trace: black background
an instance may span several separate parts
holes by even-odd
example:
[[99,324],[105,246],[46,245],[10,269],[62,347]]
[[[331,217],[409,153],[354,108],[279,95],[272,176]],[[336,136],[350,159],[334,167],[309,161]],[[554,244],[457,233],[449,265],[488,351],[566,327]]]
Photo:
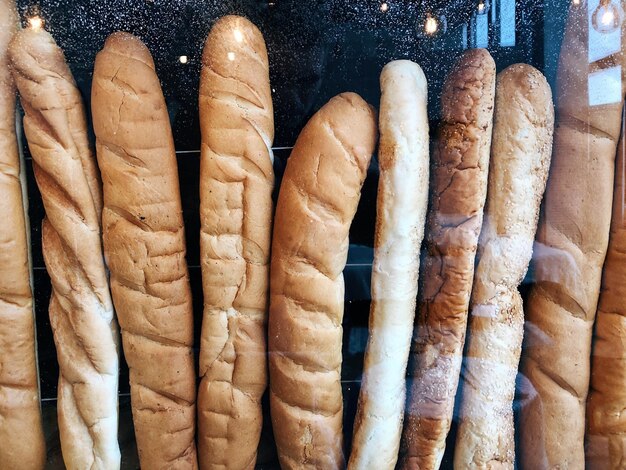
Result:
[[[408,58],[421,64],[429,82],[429,111],[431,135],[434,140],[439,110],[439,96],[442,83],[448,71],[465,46],[459,38],[470,37],[466,47],[472,47],[472,25],[476,18],[477,1],[468,0],[430,1],[388,0],[389,11],[383,13],[377,0],[290,1],[108,0],[50,1],[32,2],[19,0],[18,6],[23,19],[37,14],[44,18],[45,26],[65,52],[67,60],[88,107],[93,62],[107,35],[118,30],[133,32],[144,40],[153,54],[168,106],[176,146],[187,240],[187,253],[198,338],[202,311],[201,275],[199,265],[199,134],[197,101],[200,60],[204,40],[214,21],[225,14],[241,14],[252,20],[263,32],[268,48],[275,113],[275,164],[278,183],[297,135],[310,116],[335,94],[345,91],[355,91],[377,107],[379,99],[378,77],[383,66],[390,60]],[[346,272],[346,304],[344,326],[344,360],[342,376],[344,386],[346,443],[349,445],[366,341],[378,166],[374,159],[367,178],[358,212],[351,229],[351,246]],[[544,71],[552,85],[568,0],[529,0],[516,2],[516,46],[500,47],[498,37],[498,1],[487,2],[489,22],[489,48],[500,70],[515,62],[529,63]],[[51,287],[41,255],[41,221],[45,213],[34,179],[26,142],[22,137],[26,156],[35,279],[38,349],[43,403],[54,405],[58,367],[47,311]],[[421,33],[426,12],[446,19],[447,31],[430,38]],[[127,367],[122,363],[120,386],[123,405],[129,392]],[[272,449],[261,452],[259,462],[272,461]],[[271,447],[271,432],[266,428],[264,442]],[[180,55],[189,56],[186,65],[179,61]]]

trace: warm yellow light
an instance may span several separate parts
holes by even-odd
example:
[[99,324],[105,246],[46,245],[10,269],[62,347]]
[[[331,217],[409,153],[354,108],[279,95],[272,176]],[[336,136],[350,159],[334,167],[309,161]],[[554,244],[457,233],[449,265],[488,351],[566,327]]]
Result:
[[428,16],[425,23],[424,28],[426,34],[431,35],[435,34],[438,30],[439,28],[439,24],[437,20],[433,17],[432,16]]
[[572,0],[572,4],[576,6],[580,5],[580,0]]
[[233,61],[235,60],[235,53],[231,52],[228,52],[227,55],[228,60]]
[[188,62],[188,56],[184,55],[181,55],[179,58],[179,62],[182,64],[187,64]]
[[32,16],[34,17],[29,18],[28,23],[29,21],[29,27],[34,30],[38,30],[42,28],[43,26],[43,20],[41,17],[37,16]]
[[478,13],[481,14],[485,11],[485,4],[482,0],[478,5]]
[[234,31],[234,35],[236,42],[241,43],[243,40],[243,36],[242,32],[238,29],[235,29]]
[[389,9],[389,5],[385,2],[383,2],[380,7],[380,11],[384,13],[388,11]]

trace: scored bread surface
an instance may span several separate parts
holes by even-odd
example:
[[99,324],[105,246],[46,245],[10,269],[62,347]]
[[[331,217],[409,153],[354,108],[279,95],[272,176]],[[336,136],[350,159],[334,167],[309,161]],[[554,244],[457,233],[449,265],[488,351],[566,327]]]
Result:
[[515,64],[506,69],[497,76],[494,124],[489,172],[489,185],[472,292],[467,342],[462,377],[462,394],[455,452],[455,468],[463,469],[506,468],[513,470],[515,462],[513,407],[515,384],[522,343],[524,316],[521,297],[518,287],[525,275],[531,258],[541,201],[545,189],[551,153],[554,118],[551,90],[544,76],[537,70],[527,64]]
[[99,176],[94,155],[88,139],[87,121],[81,96],[63,55],[51,36],[43,30],[27,29],[18,32],[9,47],[13,72],[25,114],[24,128],[33,162],[35,176],[47,214],[42,227],[42,246],[45,263],[52,282],[52,294],[49,311],[59,363],[58,406],[59,431],[64,462],[68,469],[114,469],[120,467],[120,452],[117,439],[118,419],[117,401],[118,385],[118,330],[110,294],[101,241],[101,222],[102,200]]
[[104,195],[103,228],[105,254],[111,274],[111,289],[122,332],[123,349],[129,367],[133,418],[141,467],[147,469],[196,468],[195,425],[196,383],[192,351],[193,339],[193,312],[185,253],[185,240],[176,159],[167,109],[150,52],[138,38],[127,33],[113,33],[96,57],[92,89],[92,111],[98,161],[102,175]]
[[355,214],[361,190],[377,137],[375,112],[355,93],[344,93],[333,98],[311,118],[300,134],[288,162],[278,198],[272,243],[269,332],[270,398],[272,423],[281,467],[285,469],[339,469],[344,467],[342,428],[342,392],[341,383],[342,343],[342,323],[344,304],[344,287],[343,270],[347,260],[349,227]]
[[[585,465],[584,435],[585,429],[585,408],[590,376],[591,341],[609,235],[613,195],[615,154],[621,126],[626,68],[623,38],[620,51],[597,62],[590,63],[590,3],[571,4],[560,57],[555,94],[557,113],[551,169],[537,235],[534,257],[535,281],[526,301],[526,327],[521,365],[520,461],[523,469],[551,468],[584,469]],[[590,76],[617,67],[621,68],[621,87],[607,104],[598,103],[589,92]],[[626,23],[622,23],[621,38],[625,37]],[[607,80],[601,92],[611,89]],[[621,1],[621,8],[626,8],[626,2]]]
[[200,357],[200,388],[198,394],[198,450],[200,467],[204,469],[254,469],[262,424],[261,399],[267,385],[266,331],[268,304],[270,242],[273,211],[272,193],[274,181],[272,145],[274,130],[267,52],[261,32],[246,19],[238,16],[226,16],[214,25],[205,43],[200,86],[200,118],[202,134],[202,148],[200,177],[201,261],[203,279],[204,307]]
[[3,469],[10,470],[25,468],[36,470],[44,468],[46,454],[39,400],[34,312],[31,278],[32,268],[29,257],[29,246],[26,189],[21,182],[24,171],[24,162],[20,155],[16,133],[16,90],[9,66],[8,46],[18,27],[17,11],[13,0],[0,0],[0,222],[0,462]]
[[495,87],[495,63],[485,49],[474,49],[464,53],[455,65],[444,85],[442,97],[442,119],[434,149],[431,199],[425,234],[426,257],[423,264],[413,343],[411,352],[413,365],[409,380],[410,387],[400,452],[399,467],[405,469],[438,469],[443,456],[446,437],[450,428],[455,396],[459,378],[477,245],[481,227],[486,193],[493,115]]
[[423,236],[428,197],[429,171],[429,129],[427,111],[427,83],[421,68],[411,61],[400,60],[389,63],[383,68],[380,79],[382,93],[379,119],[380,139],[378,157],[380,172],[378,187],[377,216],[372,277],[372,301],[369,320],[369,338],[365,356],[363,376],[354,428],[354,433],[348,469],[364,469],[393,470],[397,460],[406,397],[405,376],[413,328],[418,282],[420,248]]

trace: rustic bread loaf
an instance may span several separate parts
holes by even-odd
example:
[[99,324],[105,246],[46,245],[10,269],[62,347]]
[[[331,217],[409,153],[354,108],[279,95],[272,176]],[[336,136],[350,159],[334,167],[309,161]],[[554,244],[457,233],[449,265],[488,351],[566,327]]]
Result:
[[543,75],[532,66],[515,63],[497,76],[494,123],[489,172],[489,180],[484,222],[479,241],[478,261],[473,284],[466,351],[462,376],[463,383],[459,423],[453,464],[458,469],[514,468],[515,460],[513,401],[523,335],[524,313],[518,287],[526,274],[531,257],[541,202],[545,189],[552,147],[554,112],[550,87]]
[[433,157],[432,193],[426,232],[426,257],[421,275],[423,282],[420,291],[412,352],[414,364],[400,452],[400,468],[435,469],[439,467],[445,448],[445,440],[450,428],[455,396],[459,378],[477,245],[481,227],[486,193],[495,91],[495,64],[488,52],[482,49],[465,51],[445,81],[442,97],[442,121]]
[[122,331],[123,348],[130,372],[131,400],[136,437],[141,466],[146,469],[196,468],[195,425],[196,384],[192,352],[193,334],[193,314],[185,251],[185,242],[176,158],[166,105],[150,52],[139,39],[127,33],[115,33],[110,36],[96,58],[92,89],[92,111],[98,161],[102,175],[104,194],[103,229],[105,253],[111,273],[111,288]]
[[0,309],[0,462],[3,469],[10,470],[25,468],[35,470],[44,468],[46,455],[39,400],[36,347],[32,286],[32,268],[29,255],[29,225],[27,215],[27,198],[24,175],[24,162],[19,151],[16,133],[16,90],[9,66],[8,50],[9,42],[18,28],[18,19],[14,0],[0,0],[0,222]]
[[199,99],[202,140],[200,179],[201,260],[204,297],[204,312],[200,356],[201,383],[198,394],[198,456],[201,469],[254,469],[262,425],[261,398],[267,385],[266,331],[268,303],[270,242],[273,212],[272,194],[274,181],[272,145],[274,129],[268,58],[262,34],[249,20],[237,16],[225,16],[213,26],[204,46]]
[[[523,405],[520,417],[520,447],[522,467],[526,469],[551,468],[583,469],[585,465],[584,449],[585,409],[589,380],[592,333],[601,281],[601,274],[607,248],[612,206],[616,146],[620,131],[626,63],[624,53],[624,22],[621,33],[621,51],[591,64],[590,37],[589,2],[571,5],[559,63],[556,88],[557,116],[551,169],[535,251],[535,283],[526,301],[526,328],[521,365],[523,377]],[[598,87],[592,86],[597,77],[604,77]],[[615,81],[610,77],[616,71],[619,78]]]
[[16,34],[10,46],[10,56],[14,77],[25,113],[24,127],[33,161],[34,171],[46,212],[42,230],[42,241],[45,263],[52,282],[52,294],[49,311],[60,369],[58,389],[58,407],[59,429],[64,462],[68,469],[112,469],[120,467],[120,452],[117,439],[118,419],[117,401],[118,383],[118,334],[103,256],[101,237],[101,218],[102,202],[100,182],[94,155],[88,139],[87,122],[81,96],[61,50],[47,32],[41,29],[25,29]]
[[348,469],[394,469],[398,455],[406,394],[405,378],[415,314],[421,241],[423,237],[428,198],[429,172],[429,128],[427,112],[427,81],[419,65],[407,60],[399,60],[387,64],[379,77],[382,91],[379,118],[380,139],[378,157],[380,172],[377,201],[377,215],[371,285],[372,299],[369,320],[369,333],[349,464]]
[[342,428],[342,391],[340,382],[342,355],[342,323],[344,303],[344,282],[342,273],[347,260],[349,227],[356,211],[361,189],[377,137],[375,112],[355,93],[344,93],[333,98],[312,117],[300,134],[287,164],[278,199],[272,245],[269,333],[271,415],[281,467],[285,469],[322,468],[330,470],[344,468]]
[[626,424],[621,412],[626,406],[626,317],[626,247],[626,221],[624,214],[626,163],[626,154],[624,128],[618,145],[610,236],[604,268],[595,326],[590,387],[586,413],[587,417],[586,436],[586,468],[593,470],[618,470],[626,467]]

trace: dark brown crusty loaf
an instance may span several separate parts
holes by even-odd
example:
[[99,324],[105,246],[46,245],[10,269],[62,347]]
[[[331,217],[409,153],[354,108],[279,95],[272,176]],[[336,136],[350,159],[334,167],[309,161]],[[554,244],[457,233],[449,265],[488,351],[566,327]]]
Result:
[[42,228],[43,254],[53,287],[49,310],[59,364],[58,405],[59,429],[64,462],[68,469],[114,469],[120,467],[120,452],[117,439],[118,417],[117,402],[118,380],[118,334],[103,256],[101,237],[101,218],[102,202],[100,181],[93,152],[88,139],[87,122],[81,96],[63,55],[51,36],[44,30],[27,29],[16,33],[10,47],[11,64],[25,114],[24,127],[33,161],[34,172],[42,197],[46,213]]
[[383,69],[380,76],[381,94],[379,122],[380,140],[378,155],[380,170],[377,199],[377,214],[371,284],[372,299],[369,320],[369,337],[364,363],[362,384],[360,392],[348,470],[366,469],[393,470],[397,462],[406,398],[405,378],[413,328],[417,293],[420,252],[428,200],[429,170],[429,128],[427,112],[427,83],[423,71],[416,63],[406,60],[389,62]]
[[300,134],[289,159],[278,198],[272,244],[269,333],[270,391],[271,414],[281,467],[285,469],[321,468],[329,470],[344,468],[342,428],[342,391],[340,382],[342,355],[342,323],[344,304],[344,281],[342,273],[347,259],[349,227],[355,214],[366,172],[375,146],[377,133],[375,112],[355,93],[344,93],[333,98],[312,117]]
[[[590,64],[589,44],[598,44],[590,36],[588,2],[571,6],[559,62],[556,91],[557,115],[552,163],[535,250],[535,282],[526,301],[526,328],[521,366],[523,377],[523,404],[520,417],[520,462],[524,469],[551,468],[583,469],[585,465],[584,447],[585,407],[589,382],[592,332],[600,289],[602,268],[607,250],[613,194],[615,153],[620,131],[626,63],[624,53],[625,21],[620,34],[622,51]],[[601,91],[592,87],[597,73],[607,73],[608,77],[600,83]],[[618,71],[621,66],[621,76],[616,83],[610,79],[612,71]]]
[[554,112],[550,87],[543,75],[529,64],[514,64],[497,76],[494,123],[489,172],[489,181],[483,226],[479,241],[478,261],[472,291],[467,344],[462,377],[463,382],[458,431],[454,456],[454,467],[460,469],[513,469],[515,464],[513,405],[516,378],[522,346],[524,315],[521,296],[517,288],[526,274],[531,257],[541,202],[545,190],[552,147]]
[[622,413],[626,405],[626,317],[626,226],[625,209],[626,147],[624,127],[617,150],[615,182],[611,227],[606,259],[604,264],[602,284],[596,317],[591,372],[591,381],[586,413],[587,417],[586,436],[586,468],[592,470],[621,470],[626,468],[626,422]]
[[481,227],[486,193],[495,91],[495,64],[488,52],[482,48],[464,52],[445,82],[442,97],[442,121],[433,157],[432,199],[426,226],[426,242],[427,256],[420,276],[423,281],[420,291],[412,351],[414,367],[409,372],[412,376],[399,461],[400,468],[438,469],[444,452],[446,437],[450,428],[455,395],[459,378],[477,245]]
[[121,328],[124,352],[129,366],[133,417],[141,467],[147,469],[197,468],[195,440],[195,408],[196,384],[192,352],[193,336],[193,314],[185,251],[185,242],[176,158],[167,109],[150,52],[139,39],[127,33],[113,33],[96,57],[92,89],[92,111],[98,161],[102,175],[104,194],[103,229],[105,253],[111,273],[111,289]]
[[24,182],[24,162],[20,160],[16,130],[16,90],[9,67],[8,48],[11,39],[18,28],[18,19],[14,0],[0,0],[0,222],[0,441],[0,466],[7,470],[29,469],[38,470],[44,467],[46,455],[39,400],[34,314],[31,282],[32,268],[29,255],[29,246],[26,189]]
[[274,182],[272,146],[274,127],[267,52],[261,32],[246,18],[226,15],[213,26],[204,46],[199,98],[202,145],[200,177],[201,260],[204,297],[204,311],[200,356],[201,383],[198,394],[198,460],[201,469],[254,469],[262,424],[261,399],[267,384],[266,331],[268,304],[270,243],[273,212],[272,194]]

